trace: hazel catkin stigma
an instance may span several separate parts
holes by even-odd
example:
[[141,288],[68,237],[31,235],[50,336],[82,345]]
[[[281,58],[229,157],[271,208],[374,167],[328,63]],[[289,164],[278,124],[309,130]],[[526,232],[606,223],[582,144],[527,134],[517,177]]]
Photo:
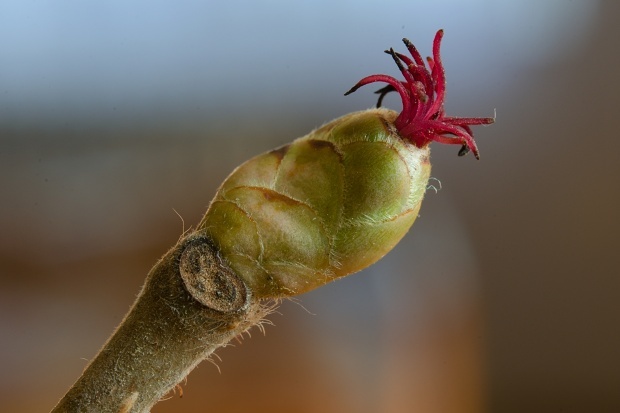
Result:
[[380,90],[380,99],[390,91],[399,92],[403,106],[401,113],[381,108],[352,113],[332,121],[287,145],[250,159],[232,172],[219,188],[198,228],[211,239],[222,257],[245,282],[253,295],[259,298],[285,297],[303,293],[338,278],[358,271],[376,262],[394,247],[406,233],[417,217],[430,175],[429,145],[432,141],[462,145],[478,156],[470,125],[493,123],[493,118],[457,118],[444,115],[445,76],[439,53],[442,31],[438,31],[433,44],[433,57],[427,59],[428,69],[414,45],[404,40],[412,58],[389,50],[406,80],[400,81],[385,75],[373,75],[360,80],[346,95],[369,83],[384,82],[389,85]]

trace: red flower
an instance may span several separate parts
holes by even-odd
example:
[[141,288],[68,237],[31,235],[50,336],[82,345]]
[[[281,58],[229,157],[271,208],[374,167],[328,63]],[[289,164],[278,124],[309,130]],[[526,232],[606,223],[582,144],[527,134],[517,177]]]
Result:
[[384,82],[389,85],[376,92],[380,94],[378,107],[386,93],[393,91],[398,92],[401,98],[403,107],[401,112],[395,121],[395,125],[401,135],[409,140],[418,147],[422,148],[434,141],[447,144],[458,144],[462,145],[459,155],[464,155],[471,150],[478,160],[479,154],[470,126],[490,124],[494,122],[495,118],[469,118],[445,116],[444,107],[446,88],[446,78],[440,55],[440,45],[444,30],[438,30],[433,42],[433,57],[426,58],[426,64],[415,46],[407,38],[403,40],[412,58],[396,52],[392,49],[385,52],[392,56],[404,77],[406,81],[400,81],[390,76],[379,74],[366,77],[361,80],[344,95],[348,95],[364,85],[375,82]]

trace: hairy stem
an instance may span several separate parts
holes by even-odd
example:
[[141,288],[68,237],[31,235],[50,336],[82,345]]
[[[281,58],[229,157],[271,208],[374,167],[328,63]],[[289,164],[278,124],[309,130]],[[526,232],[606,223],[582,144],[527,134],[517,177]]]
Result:
[[269,310],[254,299],[242,280],[222,262],[209,239],[196,232],[182,240],[159,260],[149,274],[140,295],[120,325],[99,353],[51,413],[68,412],[133,413],[146,412],[189,373],[201,361],[210,355],[213,351],[261,320]]

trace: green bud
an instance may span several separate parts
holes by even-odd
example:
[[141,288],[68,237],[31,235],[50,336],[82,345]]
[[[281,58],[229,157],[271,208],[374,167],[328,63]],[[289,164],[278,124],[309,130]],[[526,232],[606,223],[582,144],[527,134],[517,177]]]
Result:
[[430,174],[429,147],[421,149],[400,137],[392,125],[398,113],[384,109],[375,109],[350,114],[329,123],[288,145],[251,159],[236,169],[221,186],[199,227],[214,241],[221,255],[259,297],[275,297],[295,295],[308,291],[335,279],[358,271],[377,261],[396,245],[409,229],[417,216]]
[[403,39],[412,57],[389,51],[405,78],[403,82],[384,75],[373,75],[360,80],[346,95],[367,84],[379,81],[389,84],[379,91],[379,104],[388,92],[397,91],[404,107],[400,113],[384,109],[375,109],[349,114],[330,122],[290,144],[254,158],[237,168],[220,187],[198,229],[212,239],[221,256],[244,281],[257,298],[290,296],[306,292],[338,278],[358,271],[376,262],[394,247],[409,229],[417,217],[430,175],[429,146],[432,141],[461,145],[460,156],[472,152],[478,159],[478,151],[469,126],[492,123],[494,118],[467,118],[449,117],[444,114],[445,76],[439,53],[443,30],[435,35],[432,57],[425,61],[410,42]]

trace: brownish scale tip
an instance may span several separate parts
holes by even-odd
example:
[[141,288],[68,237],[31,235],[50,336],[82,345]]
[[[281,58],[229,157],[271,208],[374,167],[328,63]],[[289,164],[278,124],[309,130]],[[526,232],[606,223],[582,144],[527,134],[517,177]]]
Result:
[[434,141],[447,144],[458,144],[462,146],[459,152],[459,156],[463,156],[471,150],[478,160],[479,154],[471,129],[471,125],[484,125],[493,123],[496,118],[485,118],[473,117],[469,118],[445,116],[444,107],[446,88],[446,81],[444,68],[440,56],[440,46],[443,35],[443,30],[439,30],[436,34],[433,43],[433,57],[427,57],[426,62],[412,43],[406,37],[403,41],[411,56],[406,56],[391,49],[384,51],[391,55],[406,80],[400,81],[390,76],[379,74],[366,77],[360,80],[355,86],[344,94],[348,95],[366,84],[377,82],[384,82],[388,85],[378,90],[379,97],[377,106],[381,105],[383,99],[388,92],[396,91],[400,95],[403,107],[395,122],[396,127],[400,133],[418,147],[422,148]]

